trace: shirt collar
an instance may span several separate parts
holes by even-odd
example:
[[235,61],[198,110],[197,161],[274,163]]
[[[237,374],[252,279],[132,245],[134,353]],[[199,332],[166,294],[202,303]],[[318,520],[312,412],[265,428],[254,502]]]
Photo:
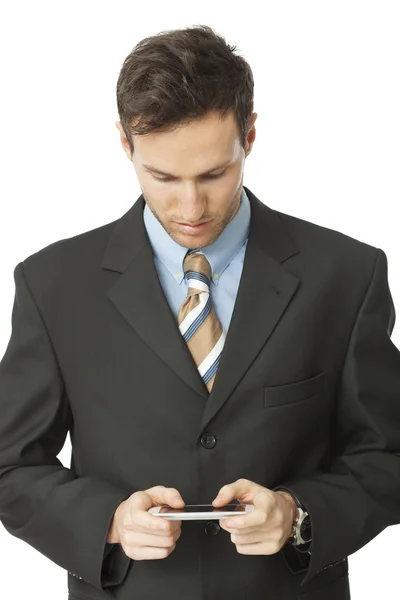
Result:
[[[250,202],[243,187],[239,209],[234,217],[228,224],[214,243],[201,249],[211,265],[211,271],[212,281],[217,285],[223,272],[234,258],[248,238],[250,225]],[[154,253],[167,269],[175,281],[179,284],[184,280],[183,261],[188,249],[178,244],[167,232],[146,204],[143,213],[144,224]]]

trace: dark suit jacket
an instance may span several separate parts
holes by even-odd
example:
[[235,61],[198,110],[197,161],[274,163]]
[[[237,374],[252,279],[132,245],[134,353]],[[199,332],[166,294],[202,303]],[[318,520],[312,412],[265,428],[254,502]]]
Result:
[[[348,555],[358,550],[388,526],[400,523],[400,353],[390,339],[396,317],[387,277],[387,258],[383,251],[346,235],[270,209],[245,188],[251,202],[251,230],[237,297],[214,387],[209,396],[163,294],[143,220],[143,195],[120,219],[88,232],[53,243],[17,264],[14,273],[16,290],[12,318],[12,334],[0,366],[0,519],[8,532],[26,542],[68,571],[69,599],[116,600],[266,600],[348,600]],[[271,489],[283,485],[294,492],[310,511],[313,534],[311,558],[288,545],[274,555],[239,555],[227,532],[219,528],[218,522],[182,522],[182,534],[168,559],[132,561],[117,544],[103,561],[108,528],[117,505],[134,492],[158,485],[178,488],[186,503],[210,503],[221,487],[243,477]],[[57,458],[69,430],[72,447],[71,466],[66,469]]]

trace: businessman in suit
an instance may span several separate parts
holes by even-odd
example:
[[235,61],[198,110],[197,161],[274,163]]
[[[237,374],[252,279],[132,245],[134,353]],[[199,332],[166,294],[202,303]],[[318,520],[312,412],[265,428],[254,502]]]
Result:
[[[11,336],[0,366],[0,519],[9,533],[23,540],[68,571],[69,600],[135,599],[342,600],[350,598],[347,558],[390,525],[400,524],[400,355],[390,338],[396,318],[389,284],[384,250],[271,208],[243,184],[244,162],[254,146],[256,113],[252,110],[253,82],[249,65],[207,26],[164,33],[139,44],[125,60],[117,86],[120,140],[139,180],[142,194],[122,217],[103,226],[53,243],[21,261],[14,270],[15,288]],[[151,506],[213,503],[217,509],[232,501],[255,505],[252,513],[227,520],[167,521],[147,512]],[[69,431],[73,450],[69,469],[57,458]]]

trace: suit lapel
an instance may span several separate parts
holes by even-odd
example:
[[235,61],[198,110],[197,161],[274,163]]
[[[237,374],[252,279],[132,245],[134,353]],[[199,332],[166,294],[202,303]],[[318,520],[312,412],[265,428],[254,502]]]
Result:
[[208,391],[200,376],[185,342],[179,330],[160,283],[155,265],[153,252],[143,220],[144,199],[142,194],[135,204],[118,222],[109,240],[102,265],[103,268],[121,273],[120,277],[107,293],[109,298],[136,332],[158,357],[172,369],[186,384],[203,397],[203,401],[208,398]]
[[244,260],[243,269],[233,312],[215,380],[212,390],[205,407],[199,433],[201,433],[227,400],[244,376],[267,341],[287,307],[299,283],[298,279],[283,268],[281,262],[299,252],[286,230],[278,215],[263,203],[245,187],[251,206],[251,220],[249,237]]
[[285,270],[281,263],[299,252],[278,214],[264,204],[245,187],[251,206],[250,232],[237,297],[215,381],[210,395],[202,381],[163,292],[154,263],[154,258],[143,220],[144,199],[142,195],[125,215],[118,220],[107,245],[102,267],[122,274],[108,292],[108,296],[130,325],[159,358],[165,363],[190,387],[202,397],[204,409],[200,432],[204,429],[233,392],[270,336],[286,309],[299,283],[299,279]]

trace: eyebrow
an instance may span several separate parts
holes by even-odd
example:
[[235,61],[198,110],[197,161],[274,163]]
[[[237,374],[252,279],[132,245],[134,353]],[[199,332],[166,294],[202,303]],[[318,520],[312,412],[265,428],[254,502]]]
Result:
[[[175,174],[167,173],[163,171],[151,166],[152,165],[143,164],[143,166],[146,170],[151,171],[166,177],[177,178],[178,178]],[[201,173],[197,176],[199,177],[210,174],[215,171],[224,167],[228,166],[230,162],[230,160],[222,164],[202,173]]]

